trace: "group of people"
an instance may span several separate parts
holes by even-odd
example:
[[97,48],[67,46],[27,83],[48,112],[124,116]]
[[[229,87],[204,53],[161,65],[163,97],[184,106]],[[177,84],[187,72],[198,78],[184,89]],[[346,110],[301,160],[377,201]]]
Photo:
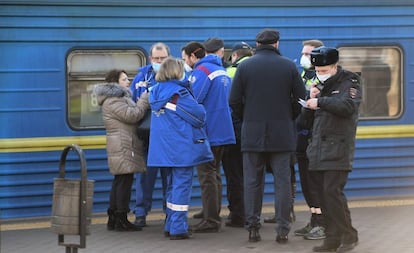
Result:
[[[310,40],[303,43],[301,63],[303,71],[301,76],[293,61],[281,55],[279,48],[279,31],[272,29],[264,29],[257,34],[255,50],[245,42],[236,43],[232,48],[231,63],[224,62],[224,42],[219,38],[210,38],[202,43],[191,41],[181,49],[182,59],[171,57],[169,47],[163,43],[156,43],[150,48],[149,55],[150,64],[141,68],[130,85],[125,71],[113,70],[108,74],[104,84],[97,85],[95,89],[100,104],[107,134],[107,149],[110,172],[114,175],[108,211],[107,230],[126,231],[139,231],[146,225],[146,217],[151,208],[154,185],[159,169],[162,178],[165,215],[164,234],[172,240],[189,239],[193,233],[220,232],[221,226],[222,181],[220,170],[223,166],[226,180],[229,215],[225,222],[226,226],[247,228],[249,242],[260,242],[261,214],[266,171],[271,171],[274,177],[276,241],[281,244],[287,243],[291,227],[292,165],[292,154],[296,154],[303,193],[311,213],[311,219],[308,225],[294,233],[307,239],[324,239],[323,245],[313,248],[315,252],[345,252],[353,249],[358,242],[357,231],[353,228],[346,198],[343,192],[352,165],[359,105],[361,100],[360,79],[356,74],[343,69],[338,65],[339,55],[337,49],[323,46],[322,41]],[[194,215],[200,222],[192,226],[188,224],[188,213],[195,167],[201,188],[202,210]],[[134,223],[127,221],[134,172],[136,176],[136,205],[134,211],[136,218]],[[151,113],[151,130],[138,130],[138,124],[150,107]]]

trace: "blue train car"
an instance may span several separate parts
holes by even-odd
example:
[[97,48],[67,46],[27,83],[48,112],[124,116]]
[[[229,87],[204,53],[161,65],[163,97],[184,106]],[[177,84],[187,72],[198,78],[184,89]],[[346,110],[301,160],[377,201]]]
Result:
[[[222,37],[228,50],[234,42],[245,41],[253,46],[256,33],[266,27],[276,28],[281,32],[280,51],[298,64],[303,39],[319,39],[329,46],[338,47],[342,66],[361,74],[364,80],[364,98],[358,130],[354,167],[346,190],[349,197],[364,197],[414,194],[414,65],[411,58],[414,54],[414,2],[401,0],[387,1],[352,0],[342,1],[315,0],[310,2],[302,0],[295,1],[285,0],[276,1],[218,0],[202,1],[122,0],[118,1],[104,0],[54,0],[2,0],[0,6],[0,218],[5,219],[50,215],[54,178],[58,176],[59,156],[66,144],[79,144],[85,153],[89,178],[95,180],[94,201],[94,213],[106,210],[112,177],[108,172],[105,147],[105,135],[99,109],[91,91],[94,84],[103,81],[104,74],[111,68],[123,68],[133,78],[139,67],[147,64],[148,49],[155,42],[162,41],[169,45],[174,56],[181,57],[180,48],[191,40],[202,41],[213,36]],[[76,154],[68,157],[67,177],[79,178],[80,165]],[[268,175],[264,201],[273,201],[272,175]],[[200,206],[200,190],[195,177],[192,204]],[[161,185],[158,181],[154,195],[154,207],[161,207]]]

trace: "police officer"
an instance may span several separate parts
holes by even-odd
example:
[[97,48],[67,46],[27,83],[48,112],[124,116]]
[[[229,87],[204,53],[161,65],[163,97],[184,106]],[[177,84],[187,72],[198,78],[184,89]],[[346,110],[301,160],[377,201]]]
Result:
[[305,123],[312,124],[312,137],[307,150],[307,154],[309,161],[309,170],[317,173],[321,180],[321,186],[318,193],[322,196],[322,209],[326,223],[326,237],[322,245],[313,248],[313,252],[345,252],[353,249],[358,242],[358,232],[352,225],[350,213],[343,190],[347,182],[348,174],[352,169],[352,165],[355,146],[355,140],[358,117],[358,111],[361,100],[360,80],[358,75],[343,69],[338,65],[339,55],[337,49],[326,47],[319,47],[311,51],[311,63],[315,66],[316,74],[320,84],[312,87],[310,91],[310,98],[306,102],[307,109],[303,110]]
[[[226,146],[224,150],[222,161],[222,165],[225,175],[227,190],[227,194],[229,214],[225,225],[231,227],[244,227],[244,217],[243,182],[243,160],[240,143],[241,121],[236,115],[232,114],[233,127],[235,132],[236,140],[236,144]],[[253,54],[253,50],[251,46],[245,42],[236,42],[232,48],[231,61],[232,63],[226,70],[230,77],[233,78],[237,68],[240,63],[248,59]]]
[[[316,189],[321,184],[318,176],[308,170],[308,159],[306,155],[306,149],[308,145],[308,140],[311,136],[311,129],[308,128],[302,125],[299,117],[297,121],[297,142],[296,155],[300,177],[301,188],[306,202],[311,213],[311,218],[309,223],[304,227],[294,231],[295,236],[302,236],[306,239],[311,240],[325,239],[325,223],[322,214],[320,196],[312,189]],[[315,66],[312,65],[310,57],[312,50],[323,45],[323,43],[319,40],[307,40],[302,42],[303,46],[301,53],[303,55],[301,56],[300,63],[303,68],[302,75],[301,75],[307,91],[309,93],[310,88],[314,85],[320,83],[316,75]]]

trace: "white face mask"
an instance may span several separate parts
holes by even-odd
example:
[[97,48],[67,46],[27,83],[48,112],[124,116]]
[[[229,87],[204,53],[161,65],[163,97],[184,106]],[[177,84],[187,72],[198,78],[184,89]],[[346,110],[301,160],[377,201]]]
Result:
[[304,55],[303,54],[300,60],[300,64],[304,69],[308,69],[312,67],[312,65],[310,59]]
[[184,69],[183,74],[180,80],[180,81],[184,81],[186,78],[186,73]]
[[331,75],[330,73],[322,75],[316,74],[318,79],[321,83],[323,83],[332,76]]
[[184,67],[185,71],[187,72],[191,72],[192,70],[192,68],[186,63],[185,62]]

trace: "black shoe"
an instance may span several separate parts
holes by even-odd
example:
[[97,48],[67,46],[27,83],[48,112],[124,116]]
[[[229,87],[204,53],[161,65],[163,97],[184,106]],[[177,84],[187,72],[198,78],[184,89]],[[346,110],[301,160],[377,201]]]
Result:
[[183,234],[180,234],[172,235],[169,233],[168,233],[170,237],[170,240],[180,240],[189,239],[193,236],[193,232],[192,234],[191,230],[188,230],[188,232]]
[[220,224],[217,224],[217,223],[205,220],[202,220],[201,222],[191,227],[191,231],[195,233],[210,233],[219,232],[220,230]]
[[144,216],[139,216],[140,217],[136,217],[134,224],[138,227],[142,227],[141,228],[146,226],[146,217]]
[[170,237],[170,233],[168,231],[164,231],[164,237]]
[[185,234],[181,234],[171,235],[170,233],[170,240],[178,240],[189,239],[191,238],[191,234],[187,233],[183,233]]
[[259,233],[259,230],[257,229],[253,229],[249,231],[249,240],[247,241],[252,242],[256,242],[261,241],[261,237]]
[[194,214],[193,217],[195,219],[202,219],[204,217],[203,214],[203,210],[202,210],[199,212]]
[[240,218],[236,218],[234,217],[233,219],[229,219],[225,222],[225,226],[232,227],[244,227],[244,219]]
[[230,220],[231,221],[226,221],[225,224],[225,226],[230,227],[236,227],[243,228],[244,226],[244,222],[234,222]]
[[347,252],[353,250],[358,243],[358,241],[351,243],[343,243],[337,248],[336,252],[338,253],[342,253]]
[[274,214],[273,216],[264,218],[264,223],[276,223],[276,217]]
[[288,237],[286,234],[285,236],[277,235],[276,239],[276,243],[277,242],[280,244],[284,244],[288,243]]
[[109,208],[107,210],[108,217],[107,226],[107,230],[111,230],[109,231],[115,230],[115,227],[116,219],[114,210],[113,210]]
[[321,246],[317,246],[313,247],[313,252],[336,252],[339,246],[338,244],[328,244],[324,242]]
[[115,215],[116,220],[115,225],[115,231],[121,231],[119,232],[130,231],[140,231],[143,229],[129,222],[127,218],[127,212],[116,212]]

